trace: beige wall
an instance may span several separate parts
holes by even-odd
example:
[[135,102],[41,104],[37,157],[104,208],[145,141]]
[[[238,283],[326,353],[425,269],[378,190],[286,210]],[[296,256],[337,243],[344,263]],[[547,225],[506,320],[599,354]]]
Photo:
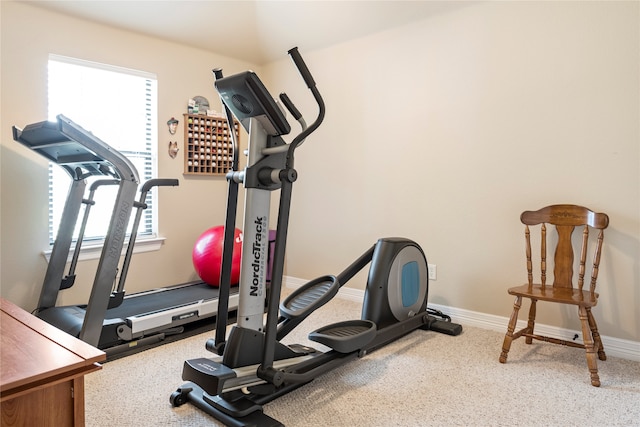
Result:
[[[413,24],[305,55],[327,105],[326,122],[299,151],[296,164],[301,174],[294,190],[288,257],[288,275],[306,278],[338,271],[382,236],[407,236],[422,244],[429,262],[437,265],[437,281],[430,283],[430,302],[507,317],[513,305],[505,287],[525,282],[524,237],[518,214],[525,210],[563,202],[581,204],[610,214],[600,278],[601,303],[596,310],[603,334],[626,339],[640,340],[640,171],[639,4],[602,2],[489,2],[460,9]],[[539,314],[551,316],[540,322],[579,330],[574,309],[539,307]],[[264,71],[274,88],[296,77],[287,59],[268,65]],[[305,96],[302,86],[299,93],[289,93],[296,100]]]
[[[408,236],[422,245],[430,262],[438,266],[438,280],[430,284],[430,302],[500,316],[509,316],[512,301],[504,289],[525,280],[522,229],[517,218],[522,210],[563,202],[582,204],[611,215],[600,276],[602,304],[596,309],[603,335],[640,341],[640,169],[639,4],[634,2],[536,2],[520,3],[496,2],[473,5],[403,27],[314,52],[302,51],[328,104],[326,122],[300,149],[295,164],[301,175],[294,188],[286,273],[303,279],[338,272],[382,236]],[[2,230],[2,296],[33,310],[46,265],[40,253],[46,245],[46,163],[11,140],[10,125],[31,123],[46,118],[46,57],[51,52],[158,73],[160,120],[183,113],[185,99],[200,93],[217,103],[211,87],[210,68],[221,65],[229,73],[254,66],[211,53],[93,25],[21,5],[2,2]],[[171,160],[160,151],[160,175],[181,177],[181,188],[161,193],[160,227],[167,244],[158,252],[135,256],[128,282],[129,292],[193,279],[190,255],[193,240],[207,226],[223,221],[226,184],[220,179],[183,179],[181,160]],[[262,77],[274,91],[286,90],[310,121],[316,107],[283,52],[283,59],[260,69]],[[577,329],[572,310],[540,307],[539,313],[551,315],[542,323]],[[83,289],[72,289],[63,304],[83,299]],[[361,289],[366,277],[359,275],[349,285]],[[166,133],[161,125],[159,142],[163,148]],[[96,265],[87,261],[81,268],[91,271]]]

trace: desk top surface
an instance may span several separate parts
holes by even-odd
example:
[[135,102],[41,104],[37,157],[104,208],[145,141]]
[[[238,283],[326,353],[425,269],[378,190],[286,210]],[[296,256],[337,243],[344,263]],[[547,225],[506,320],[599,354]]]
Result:
[[27,312],[10,302],[0,298],[0,391],[3,399],[26,387],[33,386],[50,381],[82,375],[100,368],[98,362],[106,360],[106,353],[60,330]]

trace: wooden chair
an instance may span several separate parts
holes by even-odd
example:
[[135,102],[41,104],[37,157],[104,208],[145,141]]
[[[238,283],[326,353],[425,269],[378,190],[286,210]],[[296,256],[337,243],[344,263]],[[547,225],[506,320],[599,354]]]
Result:
[[[591,308],[597,304],[599,294],[595,292],[604,235],[603,230],[608,226],[609,218],[605,213],[596,213],[584,207],[564,204],[545,207],[536,211],[524,211],[520,218],[525,227],[526,251],[528,284],[508,289],[508,293],[516,297],[512,314],[510,318],[499,361],[505,364],[512,341],[523,336],[527,344],[531,344],[533,339],[585,349],[588,368],[590,372],[592,385],[598,387],[600,383],[598,374],[596,353],[599,360],[606,360],[604,349]],[[577,306],[582,329],[583,344],[534,334],[537,300]],[[534,285],[530,226],[539,226],[541,233],[540,283]],[[557,240],[553,262],[553,286],[546,285],[547,271],[547,224],[555,226],[557,233]],[[589,247],[589,229],[598,230],[597,239],[594,243],[591,276],[587,289],[583,289],[587,254]],[[531,301],[527,326],[514,333],[523,297]],[[573,249],[572,238],[573,232],[576,227],[582,227],[581,247]],[[574,288],[573,276],[576,269],[574,262],[575,255],[579,256],[577,288]]]

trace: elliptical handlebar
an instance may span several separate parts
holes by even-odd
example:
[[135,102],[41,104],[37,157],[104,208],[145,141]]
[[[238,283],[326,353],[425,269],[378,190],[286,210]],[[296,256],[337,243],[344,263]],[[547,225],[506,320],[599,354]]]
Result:
[[[220,96],[221,104],[223,108],[230,132],[233,153],[231,170],[227,174],[228,187],[227,204],[223,240],[223,256],[221,265],[217,315],[215,336],[211,343],[207,341],[207,349],[222,356],[226,342],[226,333],[229,304],[231,281],[232,258],[235,233],[238,193],[239,163],[239,142],[235,130],[234,117],[232,112],[222,96]],[[221,68],[214,68],[212,72],[216,81],[223,79],[224,75]]]
[[[233,147],[233,156],[231,170],[234,172],[238,171],[238,167],[239,163],[238,155],[239,145],[236,137],[233,115],[230,109],[225,103],[223,99],[221,99],[221,103],[225,113],[225,117],[227,120],[228,126],[231,131],[230,134],[231,140]],[[221,68],[216,68],[212,70],[215,80],[219,80],[223,78],[223,72]]]
[[296,46],[288,51],[291,58],[301,75],[307,86],[312,93],[318,105],[319,109],[318,115],[315,121],[294,138],[294,140],[290,143],[287,158],[287,168],[293,168],[293,155],[296,148],[313,132],[318,128],[324,119],[325,113],[325,105],[322,97],[316,87],[315,81]]
[[299,121],[302,117],[302,115],[300,112],[290,99],[286,93],[281,93],[280,95],[280,99],[283,103],[287,109],[292,115],[295,119]]
[[288,52],[292,59],[294,63],[300,72],[303,78],[309,89],[310,89],[316,86],[315,82],[307,66],[299,52],[297,47],[294,47],[288,51]]

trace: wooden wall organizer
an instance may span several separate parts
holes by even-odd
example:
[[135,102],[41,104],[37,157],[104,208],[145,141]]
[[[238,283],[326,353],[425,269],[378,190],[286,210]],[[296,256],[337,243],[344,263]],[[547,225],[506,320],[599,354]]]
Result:
[[[185,131],[184,140],[184,174],[201,175],[225,175],[231,170],[233,161],[233,144],[227,120],[222,117],[188,114],[184,114]],[[235,121],[234,126],[237,140],[239,143],[239,123]]]

